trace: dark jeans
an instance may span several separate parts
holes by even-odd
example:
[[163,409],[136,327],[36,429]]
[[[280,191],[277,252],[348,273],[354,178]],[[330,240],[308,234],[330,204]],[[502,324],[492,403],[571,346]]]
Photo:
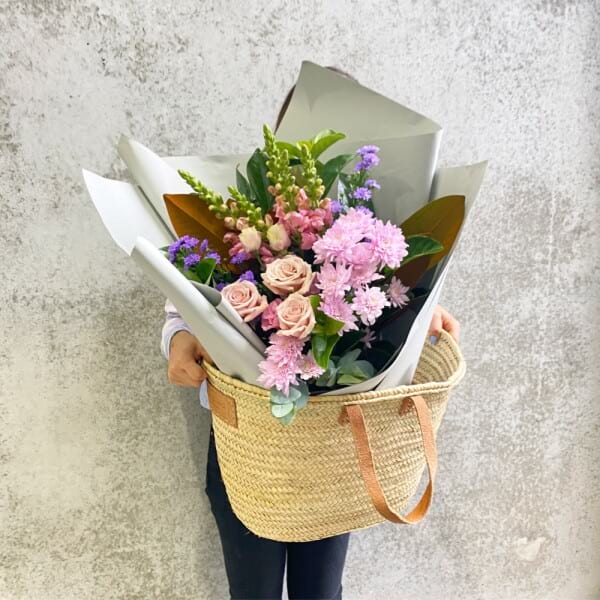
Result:
[[290,600],[302,599],[337,600],[342,598],[342,577],[349,539],[349,533],[310,542],[279,542],[260,537],[249,531],[233,512],[222,480],[218,463],[213,429],[211,424],[206,472],[206,491],[219,532],[231,598],[247,600],[280,599],[282,595],[284,569],[287,555],[287,590]]

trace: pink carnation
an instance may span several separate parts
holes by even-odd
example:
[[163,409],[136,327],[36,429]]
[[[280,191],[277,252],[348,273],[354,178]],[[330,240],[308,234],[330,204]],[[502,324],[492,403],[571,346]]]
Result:
[[263,331],[267,331],[271,329],[279,328],[279,321],[277,315],[277,309],[278,305],[282,303],[282,299],[278,298],[269,303],[267,307],[261,316],[261,326]]

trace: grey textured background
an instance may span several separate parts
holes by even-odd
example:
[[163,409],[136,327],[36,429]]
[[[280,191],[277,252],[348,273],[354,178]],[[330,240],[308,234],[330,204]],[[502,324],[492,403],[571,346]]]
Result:
[[114,148],[122,131],[164,154],[233,152],[250,149],[260,141],[262,122],[271,122],[303,59],[344,67],[366,84],[443,123],[442,164],[458,164],[490,158],[489,172],[445,288],[444,303],[461,319],[469,376],[453,398],[440,433],[441,459],[438,492],[429,518],[414,529],[387,525],[352,534],[344,583],[348,599],[600,599],[600,382],[598,228],[600,169],[600,5],[590,1],[442,2],[197,2],[89,2],[40,0],[0,3],[0,232],[1,236],[0,337],[1,460],[0,593],[1,599],[225,599],[225,576],[216,529],[203,489],[209,420],[193,392],[169,386],[158,344],[164,299],[110,240],[83,189],[81,166],[115,178],[124,173]]

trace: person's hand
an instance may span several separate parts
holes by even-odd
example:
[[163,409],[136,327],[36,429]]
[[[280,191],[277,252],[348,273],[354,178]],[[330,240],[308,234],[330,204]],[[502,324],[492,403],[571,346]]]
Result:
[[448,332],[454,339],[458,343],[460,335],[460,324],[448,311],[438,304],[434,309],[434,313],[430,324],[429,331],[430,338],[432,343],[435,343],[439,337],[442,329]]
[[207,352],[199,342],[196,337],[187,331],[183,330],[177,332],[172,336],[170,344],[168,370],[168,379],[170,383],[182,386],[198,387],[207,376],[206,371],[197,363],[201,358],[212,364],[213,362]]

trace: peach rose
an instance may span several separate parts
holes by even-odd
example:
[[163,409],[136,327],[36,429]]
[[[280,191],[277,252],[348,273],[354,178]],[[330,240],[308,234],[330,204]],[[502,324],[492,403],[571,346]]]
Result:
[[276,310],[279,326],[278,335],[292,336],[299,338],[303,338],[309,335],[315,326],[315,316],[309,298],[298,293],[292,293],[278,306]]
[[241,317],[247,322],[260,315],[268,307],[268,301],[266,296],[260,294],[254,283],[247,281],[237,281],[227,285],[222,290],[222,296]]
[[262,280],[265,286],[276,294],[284,296],[296,292],[300,294],[306,294],[309,290],[315,274],[311,271],[311,266],[296,255],[287,255],[273,261],[266,265],[266,270],[262,275]]

